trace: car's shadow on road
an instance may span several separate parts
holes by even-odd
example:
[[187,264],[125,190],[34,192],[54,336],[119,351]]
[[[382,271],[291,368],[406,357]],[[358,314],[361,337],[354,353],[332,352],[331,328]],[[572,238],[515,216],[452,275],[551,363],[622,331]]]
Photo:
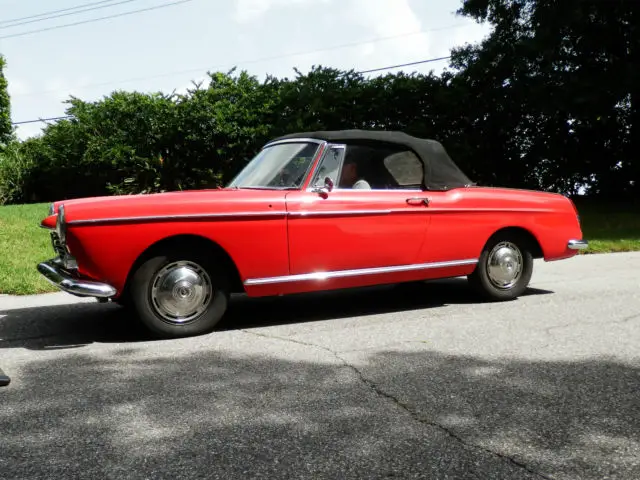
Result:
[[[321,321],[394,313],[467,304],[482,303],[470,289],[465,279],[452,279],[378,287],[255,299],[240,296],[232,298],[227,314],[215,330],[220,331]],[[133,343],[153,339],[128,311],[114,304],[78,303],[74,304],[0,311],[0,348],[20,348],[43,350],[78,348],[93,343]],[[542,295],[554,292],[530,287],[524,295]]]

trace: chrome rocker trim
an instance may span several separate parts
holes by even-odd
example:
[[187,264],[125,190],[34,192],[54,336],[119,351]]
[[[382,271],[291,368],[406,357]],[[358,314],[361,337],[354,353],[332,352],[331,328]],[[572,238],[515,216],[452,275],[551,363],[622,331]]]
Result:
[[396,266],[388,267],[379,267],[362,269],[321,272],[264,278],[249,279],[244,282],[244,286],[253,286],[271,284],[308,281],[319,281],[340,278],[357,276],[394,273],[421,270],[457,267],[478,264],[478,259],[461,260]]
[[568,241],[567,247],[572,250],[584,250],[588,248],[588,241],[584,240],[579,240],[573,239]]
[[86,297],[109,298],[115,296],[117,292],[115,288],[108,284],[82,279],[75,278],[61,268],[61,265],[54,259],[39,263],[36,269],[52,284],[66,292],[79,297]]

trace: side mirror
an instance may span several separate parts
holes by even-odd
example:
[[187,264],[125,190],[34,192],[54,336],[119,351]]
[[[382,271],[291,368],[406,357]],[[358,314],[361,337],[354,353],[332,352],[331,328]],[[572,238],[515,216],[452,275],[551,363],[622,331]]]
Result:
[[313,192],[318,194],[324,198],[327,198],[328,194],[332,191],[334,187],[334,183],[332,179],[331,178],[327,176],[324,180],[324,186],[320,187],[318,186],[313,189]]

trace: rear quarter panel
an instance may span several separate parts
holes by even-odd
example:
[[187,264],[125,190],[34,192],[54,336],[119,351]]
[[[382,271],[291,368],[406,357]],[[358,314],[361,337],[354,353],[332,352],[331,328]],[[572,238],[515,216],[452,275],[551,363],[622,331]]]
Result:
[[558,260],[575,256],[576,252],[567,248],[567,242],[571,239],[582,239],[582,234],[576,212],[570,200],[562,195],[523,190],[472,187],[457,189],[446,192],[430,192],[431,202],[429,209],[432,215],[426,243],[420,255],[428,262],[479,258],[483,247],[493,234],[504,228],[515,227],[526,230],[538,241],[545,261]]

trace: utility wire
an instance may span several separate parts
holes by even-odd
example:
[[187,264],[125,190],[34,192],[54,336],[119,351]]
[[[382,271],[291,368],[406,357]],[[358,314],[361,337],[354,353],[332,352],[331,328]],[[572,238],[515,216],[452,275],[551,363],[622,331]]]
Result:
[[73,7],[51,11],[46,12],[39,14],[32,15],[13,19],[5,20],[1,20],[0,24],[19,22],[20,21],[46,16],[63,12],[66,12],[80,8],[109,3],[116,0],[102,0],[102,1],[79,5],[75,7]]
[[105,16],[87,20],[66,24],[46,28],[2,36],[0,36],[0,40],[4,39],[17,37],[49,31],[84,24],[115,18],[158,9],[186,3],[193,1],[194,0],[182,0],[137,10]]
[[74,15],[96,10],[107,8],[114,6],[121,5],[134,2],[140,0],[125,0],[100,6],[96,6],[88,8],[80,9],[70,12],[47,16],[42,18],[32,19],[8,25],[1,25],[0,29],[5,29],[33,23],[41,22],[53,19],[58,18]]
[[[375,72],[387,70],[397,68],[422,64],[430,63],[443,60],[450,59],[452,56],[443,56],[445,57],[440,57],[413,62],[384,67],[368,70],[353,73],[358,74],[362,74]],[[16,122],[13,122],[12,125],[20,125],[40,122],[53,121],[68,119],[74,118],[73,116],[62,116],[58,117],[54,117],[39,119]]]
[[379,68],[356,72],[358,74],[362,74],[375,72],[387,70],[402,67],[411,66],[415,65],[429,63],[449,59],[451,58],[450,54],[449,56],[440,57],[426,60],[408,63],[391,66]]
[[[297,56],[308,55],[335,50],[363,45],[363,44],[374,43],[417,35],[429,32],[446,30],[470,26],[466,24],[456,24],[448,26],[430,29],[424,29],[412,32],[348,43],[307,51],[300,51],[292,53],[254,59],[209,67],[176,71],[151,76],[137,77],[121,80],[81,85],[75,88],[78,90],[89,88],[147,80],[169,77],[176,75],[201,72],[205,70],[215,70],[236,65],[245,65],[277,60]],[[52,90],[26,93],[15,95],[15,97],[30,96],[52,93],[56,93],[60,90]]]
[[17,122],[13,122],[12,125],[20,125],[34,123],[40,122],[55,121],[59,120],[70,119],[74,117],[72,116],[61,116],[59,117],[54,117],[44,118],[32,120]]

